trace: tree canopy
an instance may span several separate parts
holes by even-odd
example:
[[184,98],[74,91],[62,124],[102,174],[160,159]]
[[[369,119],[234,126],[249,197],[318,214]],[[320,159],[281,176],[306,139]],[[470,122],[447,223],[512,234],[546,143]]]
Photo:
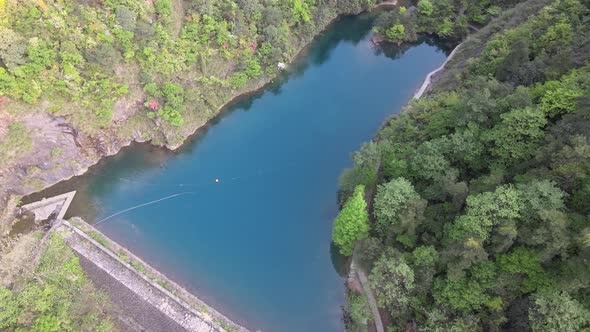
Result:
[[338,246],[341,254],[349,256],[352,254],[356,241],[366,238],[369,230],[367,207],[364,195],[365,193],[365,185],[358,185],[355,189],[353,194],[348,200],[334,221],[333,240]]
[[[465,43],[426,96],[412,101],[380,130],[371,144],[377,146],[377,160],[370,163],[378,166],[372,187],[360,177],[347,177],[347,189],[361,182],[374,192],[368,237],[360,241],[355,257],[370,273],[369,277],[380,307],[388,314],[394,330],[441,331],[509,330],[514,331],[582,331],[590,328],[590,234],[590,99],[590,53],[586,46],[590,40],[589,2],[576,0],[529,0],[503,12],[495,6],[509,7],[515,3],[456,2],[420,0],[416,9],[393,11],[378,18],[376,30],[397,41],[413,40],[420,33],[440,34],[446,19],[451,17],[451,30],[458,39],[466,22],[484,23],[493,17],[498,17]],[[345,174],[360,174],[367,163],[354,161],[354,165]]]

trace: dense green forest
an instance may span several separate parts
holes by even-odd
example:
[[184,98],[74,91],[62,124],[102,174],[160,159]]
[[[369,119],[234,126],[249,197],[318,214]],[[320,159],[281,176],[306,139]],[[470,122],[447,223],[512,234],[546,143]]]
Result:
[[[528,1],[501,15],[500,22],[482,32],[486,38],[476,35],[464,44],[476,54],[475,58],[454,60],[430,93],[412,102],[386,124],[372,141],[363,145],[353,156],[354,165],[341,176],[343,210],[334,223],[334,240],[344,255],[350,255],[367,272],[379,306],[390,331],[577,331],[590,330],[590,63],[590,2],[583,0],[559,0],[555,1]],[[363,331],[372,317],[365,296],[351,293],[347,307],[349,331]],[[478,22],[497,10],[489,2],[487,8],[466,6],[468,19]],[[428,9],[418,5],[418,19]],[[446,1],[431,1],[435,9]],[[533,13],[526,12],[534,7],[540,9]],[[417,31],[431,31],[435,28],[422,28]],[[396,20],[404,13],[393,13]]]
[[[389,331],[573,331],[590,329],[590,0],[471,1],[463,0],[424,0],[383,13],[376,21],[374,30],[392,42],[412,42],[425,33],[458,43],[472,31],[482,30],[462,46],[476,56],[453,61],[428,95],[413,101],[382,128],[376,137],[353,155],[354,165],[341,178],[343,208],[334,224],[334,240],[343,255],[351,256],[367,273]],[[212,116],[231,98],[275,77],[278,62],[287,62],[337,15],[358,13],[377,4],[377,0],[79,0],[0,0],[0,125],[0,167],[7,165],[34,147],[24,116],[38,110],[65,119],[73,129],[92,136],[104,133],[127,136],[134,130],[157,142],[150,130],[166,132],[166,140],[184,140],[179,129],[193,127]],[[32,277],[27,276],[13,289],[0,289],[0,329],[75,330],[112,328],[104,314],[103,301],[83,275],[78,261],[55,237]],[[348,330],[365,331],[371,315],[364,295],[351,293],[346,308]],[[62,153],[56,148],[47,153],[56,158]],[[86,309],[81,304],[96,303],[96,308]]]
[[239,94],[259,87],[276,75],[278,62],[288,62],[338,15],[357,13],[373,6],[376,0],[325,1],[321,0],[128,0],[121,1],[66,0],[0,0],[0,107],[9,113],[1,116],[10,120],[9,126],[0,130],[8,132],[8,138],[3,142],[1,167],[32,149],[30,130],[24,123],[23,116],[38,110],[65,119],[72,128],[96,141],[105,130],[113,137],[128,137],[139,131],[143,140],[151,140],[156,144],[179,144],[191,133],[218,112],[221,107]]
[[[459,41],[466,37],[471,30],[476,30],[501,14],[503,10],[521,2],[521,0],[481,1],[420,0],[412,7],[401,5],[395,10],[388,11],[382,14],[376,22],[374,30],[390,41],[399,43],[406,42],[415,42],[420,34],[434,35],[449,41]],[[411,1],[408,5],[413,5]]]
[[[28,176],[53,172],[64,158],[64,164],[75,163],[79,156],[65,151],[68,140],[52,141],[54,131],[64,130],[75,135],[85,155],[95,146],[114,137],[128,138],[138,132],[153,143],[181,142],[235,96],[259,87],[277,75],[277,62],[288,62],[338,15],[358,13],[374,5],[374,0],[323,1],[319,0],[71,0],[0,0],[0,180],[0,212],[4,207],[4,179],[12,180],[23,168]],[[95,288],[84,272],[76,256],[56,234],[36,265],[8,280],[0,280],[0,331],[109,331],[117,329],[109,299]],[[33,264],[27,255],[36,245],[37,233],[14,239],[16,250],[24,257],[13,260],[14,270]],[[19,165],[20,158],[36,150],[41,152]],[[9,189],[21,191],[29,182],[22,182]],[[72,176],[72,170],[66,166],[65,174],[53,178]],[[0,240],[0,256],[9,251]],[[52,126],[40,127],[39,119],[49,122]],[[31,246],[19,251],[20,244],[26,241]],[[31,187],[42,189],[43,183]]]

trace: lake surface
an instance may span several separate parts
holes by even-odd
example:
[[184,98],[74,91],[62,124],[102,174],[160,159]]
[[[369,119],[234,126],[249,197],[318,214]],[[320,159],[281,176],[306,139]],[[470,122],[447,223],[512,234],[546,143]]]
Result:
[[[91,224],[117,213],[97,227],[221,311],[252,330],[275,331],[342,331],[341,308],[344,302],[345,280],[340,274],[342,260],[331,247],[332,221],[338,212],[337,195],[339,174],[351,165],[350,154],[373,136],[387,117],[398,112],[417,89],[427,73],[440,65],[447,56],[440,49],[425,42],[402,49],[378,50],[369,41],[371,16],[345,17],[332,25],[280,79],[264,91],[235,105],[208,128],[175,153],[141,144],[127,148],[117,156],[104,160],[87,175],[58,184],[45,193],[77,189],[78,194],[68,214],[82,216]],[[142,204],[166,198],[152,204]]]

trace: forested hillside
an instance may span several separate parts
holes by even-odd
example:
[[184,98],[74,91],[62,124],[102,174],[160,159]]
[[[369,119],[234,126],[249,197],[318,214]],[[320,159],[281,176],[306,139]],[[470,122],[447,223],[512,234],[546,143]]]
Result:
[[389,11],[381,15],[374,29],[387,40],[399,43],[416,41],[420,34],[434,35],[449,40],[458,41],[465,37],[470,31],[488,23],[492,19],[502,13],[503,9],[508,8],[522,1],[520,0],[484,1],[473,0],[469,1],[429,0],[422,0],[415,3],[410,2],[411,7],[401,6],[396,10]]
[[[367,143],[353,156],[354,166],[343,174],[341,180],[344,208],[335,223],[334,240],[343,254],[350,255],[370,274],[369,279],[385,320],[391,331],[497,331],[580,331],[590,329],[590,63],[590,39],[589,2],[584,0],[559,0],[551,2],[529,1],[502,15],[501,22],[464,43],[477,57],[453,61],[441,80],[428,95],[412,102],[396,117],[392,118],[371,142]],[[364,295],[350,293],[348,307],[348,328],[353,331],[366,329],[366,321],[372,318]],[[363,192],[368,202],[368,216],[364,211]],[[527,14],[532,6],[541,10]]]
[[[250,80],[277,71],[277,62],[289,60],[298,50],[302,43],[309,40],[338,14],[359,12],[371,5],[371,1],[352,1],[336,4],[302,0],[268,1],[249,0],[239,1],[193,1],[167,0],[145,1],[40,1],[2,1],[0,90],[5,102],[24,102],[33,106],[45,100],[56,104],[46,110],[52,114],[74,117],[79,123],[91,128],[99,128],[110,124],[118,97],[128,95],[136,88],[142,88],[145,94],[145,114],[150,117],[159,117],[174,126],[183,125],[184,97],[193,98],[202,109],[192,110],[204,112],[208,106],[219,106],[220,100],[215,95],[241,88]],[[75,111],[59,107],[70,102],[83,109]],[[10,111],[18,105],[8,105]],[[191,91],[201,92],[192,97]]]
[[313,0],[126,0],[122,1],[26,0],[1,0],[0,5],[0,199],[5,191],[31,192],[83,171],[104,155],[112,154],[133,141],[150,141],[154,144],[176,148],[191,134],[219,111],[222,106],[238,95],[258,88],[276,76],[279,61],[287,63],[316,35],[339,14],[357,13],[373,6],[376,0],[317,1]]
[[406,42],[415,42],[419,35],[427,34],[453,41],[460,41],[472,30],[476,30],[501,14],[504,9],[509,8],[523,0],[482,1],[474,0],[468,1],[432,0],[422,0],[415,3],[409,2],[410,7],[405,6],[401,2],[398,9],[385,12],[379,18],[374,29],[387,40],[399,43]]

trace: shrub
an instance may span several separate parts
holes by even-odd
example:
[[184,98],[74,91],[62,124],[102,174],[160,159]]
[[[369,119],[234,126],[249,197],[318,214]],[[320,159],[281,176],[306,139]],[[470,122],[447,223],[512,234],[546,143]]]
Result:
[[362,184],[356,187],[353,195],[346,203],[334,221],[333,240],[338,246],[341,254],[348,256],[352,254],[356,241],[367,237],[369,228],[368,221],[368,214],[366,210],[366,204],[364,196],[365,187]]

